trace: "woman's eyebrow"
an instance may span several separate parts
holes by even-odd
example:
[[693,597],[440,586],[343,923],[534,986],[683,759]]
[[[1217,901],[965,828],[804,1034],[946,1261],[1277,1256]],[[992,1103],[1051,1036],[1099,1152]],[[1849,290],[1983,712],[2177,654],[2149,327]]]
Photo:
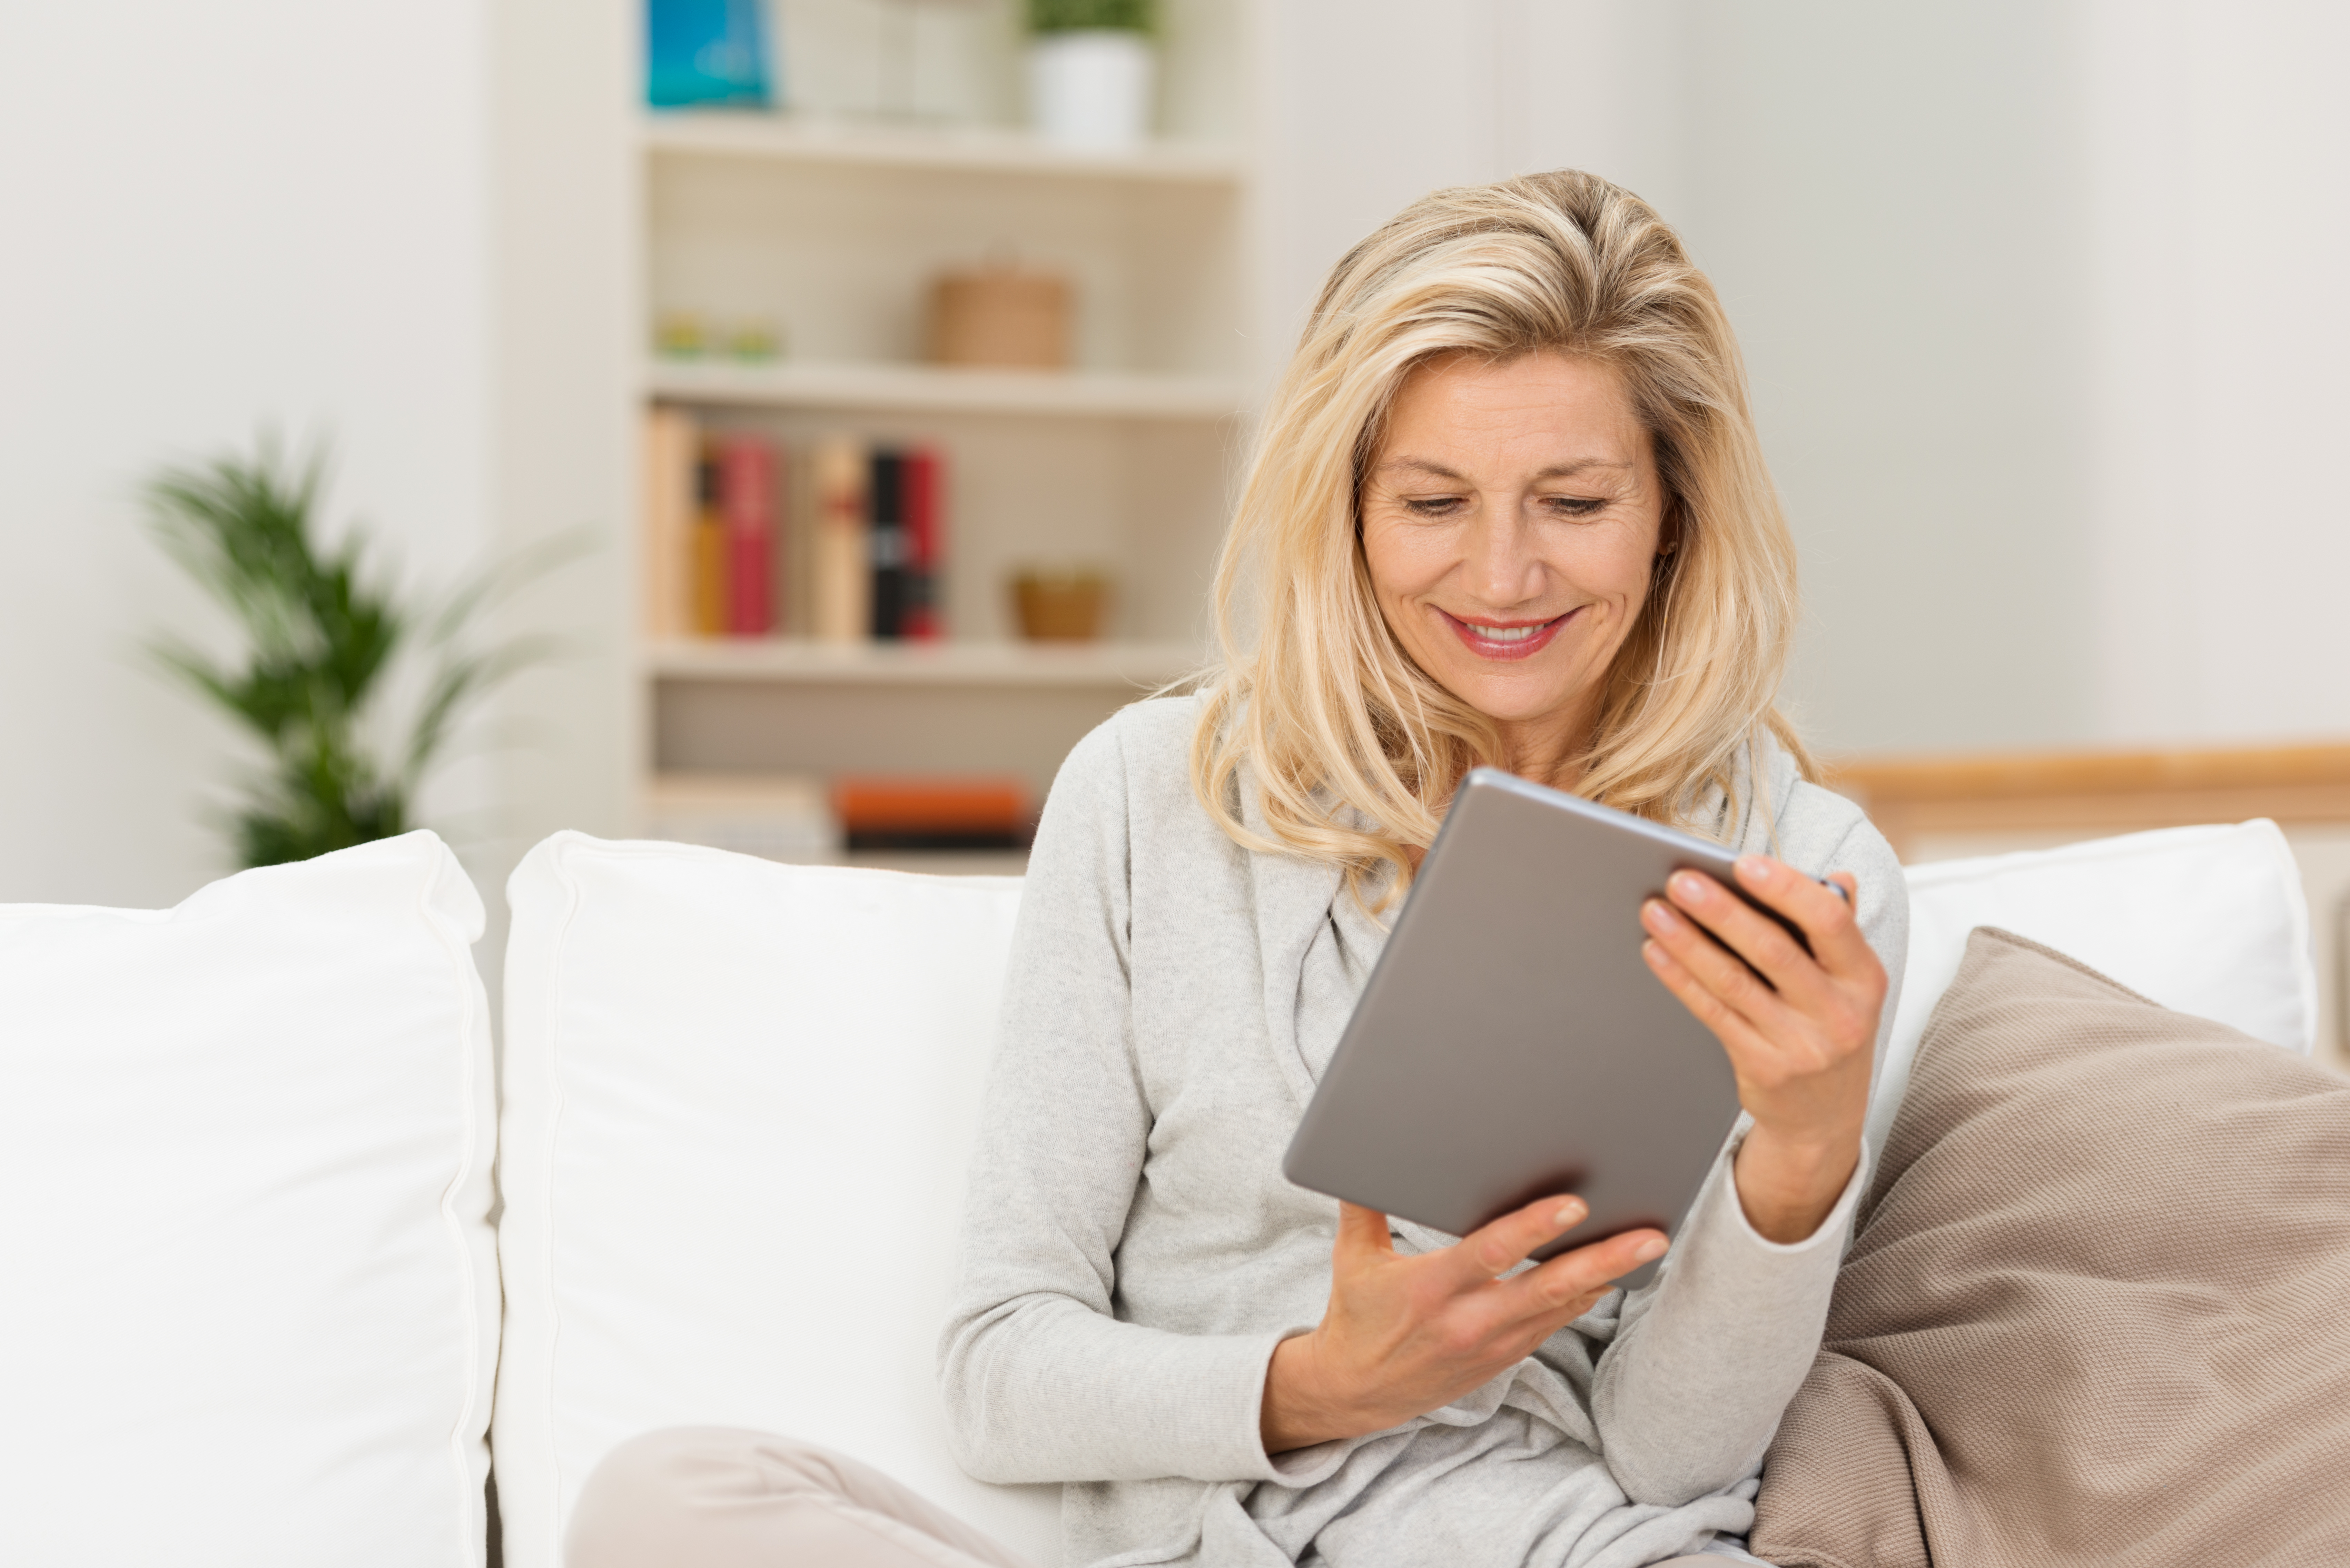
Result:
[[1465,476],[1439,462],[1425,458],[1405,455],[1385,459],[1378,466],[1379,471],[1409,470],[1453,482],[1466,483]]
[[1576,459],[1570,462],[1548,466],[1537,472],[1533,477],[1536,480],[1568,477],[1594,470],[1631,470],[1633,464],[1596,456]]
[[[1378,466],[1380,471],[1407,470],[1461,483],[1470,483],[1465,476],[1441,463],[1430,459],[1409,455],[1400,455],[1384,460]],[[1628,470],[1632,464],[1596,456],[1591,456],[1544,467],[1533,476],[1535,481],[1568,477],[1596,469]]]

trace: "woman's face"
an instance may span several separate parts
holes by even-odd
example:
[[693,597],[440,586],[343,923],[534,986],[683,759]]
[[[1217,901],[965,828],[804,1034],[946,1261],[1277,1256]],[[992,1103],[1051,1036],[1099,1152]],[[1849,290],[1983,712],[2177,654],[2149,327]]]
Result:
[[1659,543],[1665,503],[1648,437],[1613,368],[1548,351],[1494,364],[1463,354],[1419,366],[1399,388],[1361,495],[1362,540],[1371,583],[1388,625],[1422,670],[1457,697],[1501,723],[1517,771],[1549,775],[1582,749],[1596,714],[1604,677],[1646,598]]

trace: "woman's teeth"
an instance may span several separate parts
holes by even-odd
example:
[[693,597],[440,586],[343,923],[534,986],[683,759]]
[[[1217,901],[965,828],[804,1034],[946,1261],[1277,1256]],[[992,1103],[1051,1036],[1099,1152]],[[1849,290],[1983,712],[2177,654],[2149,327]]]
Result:
[[1469,629],[1482,639],[1501,642],[1517,642],[1526,640],[1544,629],[1549,622],[1507,628],[1478,625],[1474,623],[1467,623]]

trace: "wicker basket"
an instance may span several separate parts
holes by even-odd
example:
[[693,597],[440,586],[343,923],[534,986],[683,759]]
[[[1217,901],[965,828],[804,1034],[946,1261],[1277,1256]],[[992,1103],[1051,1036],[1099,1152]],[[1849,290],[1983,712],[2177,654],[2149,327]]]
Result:
[[960,366],[1059,369],[1069,366],[1070,288],[1066,280],[1056,275],[998,267],[941,275],[933,285],[931,322],[931,356],[936,363]]

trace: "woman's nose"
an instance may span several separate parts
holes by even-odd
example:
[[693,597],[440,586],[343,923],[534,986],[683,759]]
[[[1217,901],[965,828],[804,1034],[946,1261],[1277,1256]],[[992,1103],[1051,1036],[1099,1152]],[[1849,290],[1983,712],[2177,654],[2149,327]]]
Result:
[[1466,542],[1466,583],[1473,593],[1497,609],[1538,597],[1541,591],[1542,566],[1534,552],[1532,531],[1512,508],[1490,506],[1482,508]]

